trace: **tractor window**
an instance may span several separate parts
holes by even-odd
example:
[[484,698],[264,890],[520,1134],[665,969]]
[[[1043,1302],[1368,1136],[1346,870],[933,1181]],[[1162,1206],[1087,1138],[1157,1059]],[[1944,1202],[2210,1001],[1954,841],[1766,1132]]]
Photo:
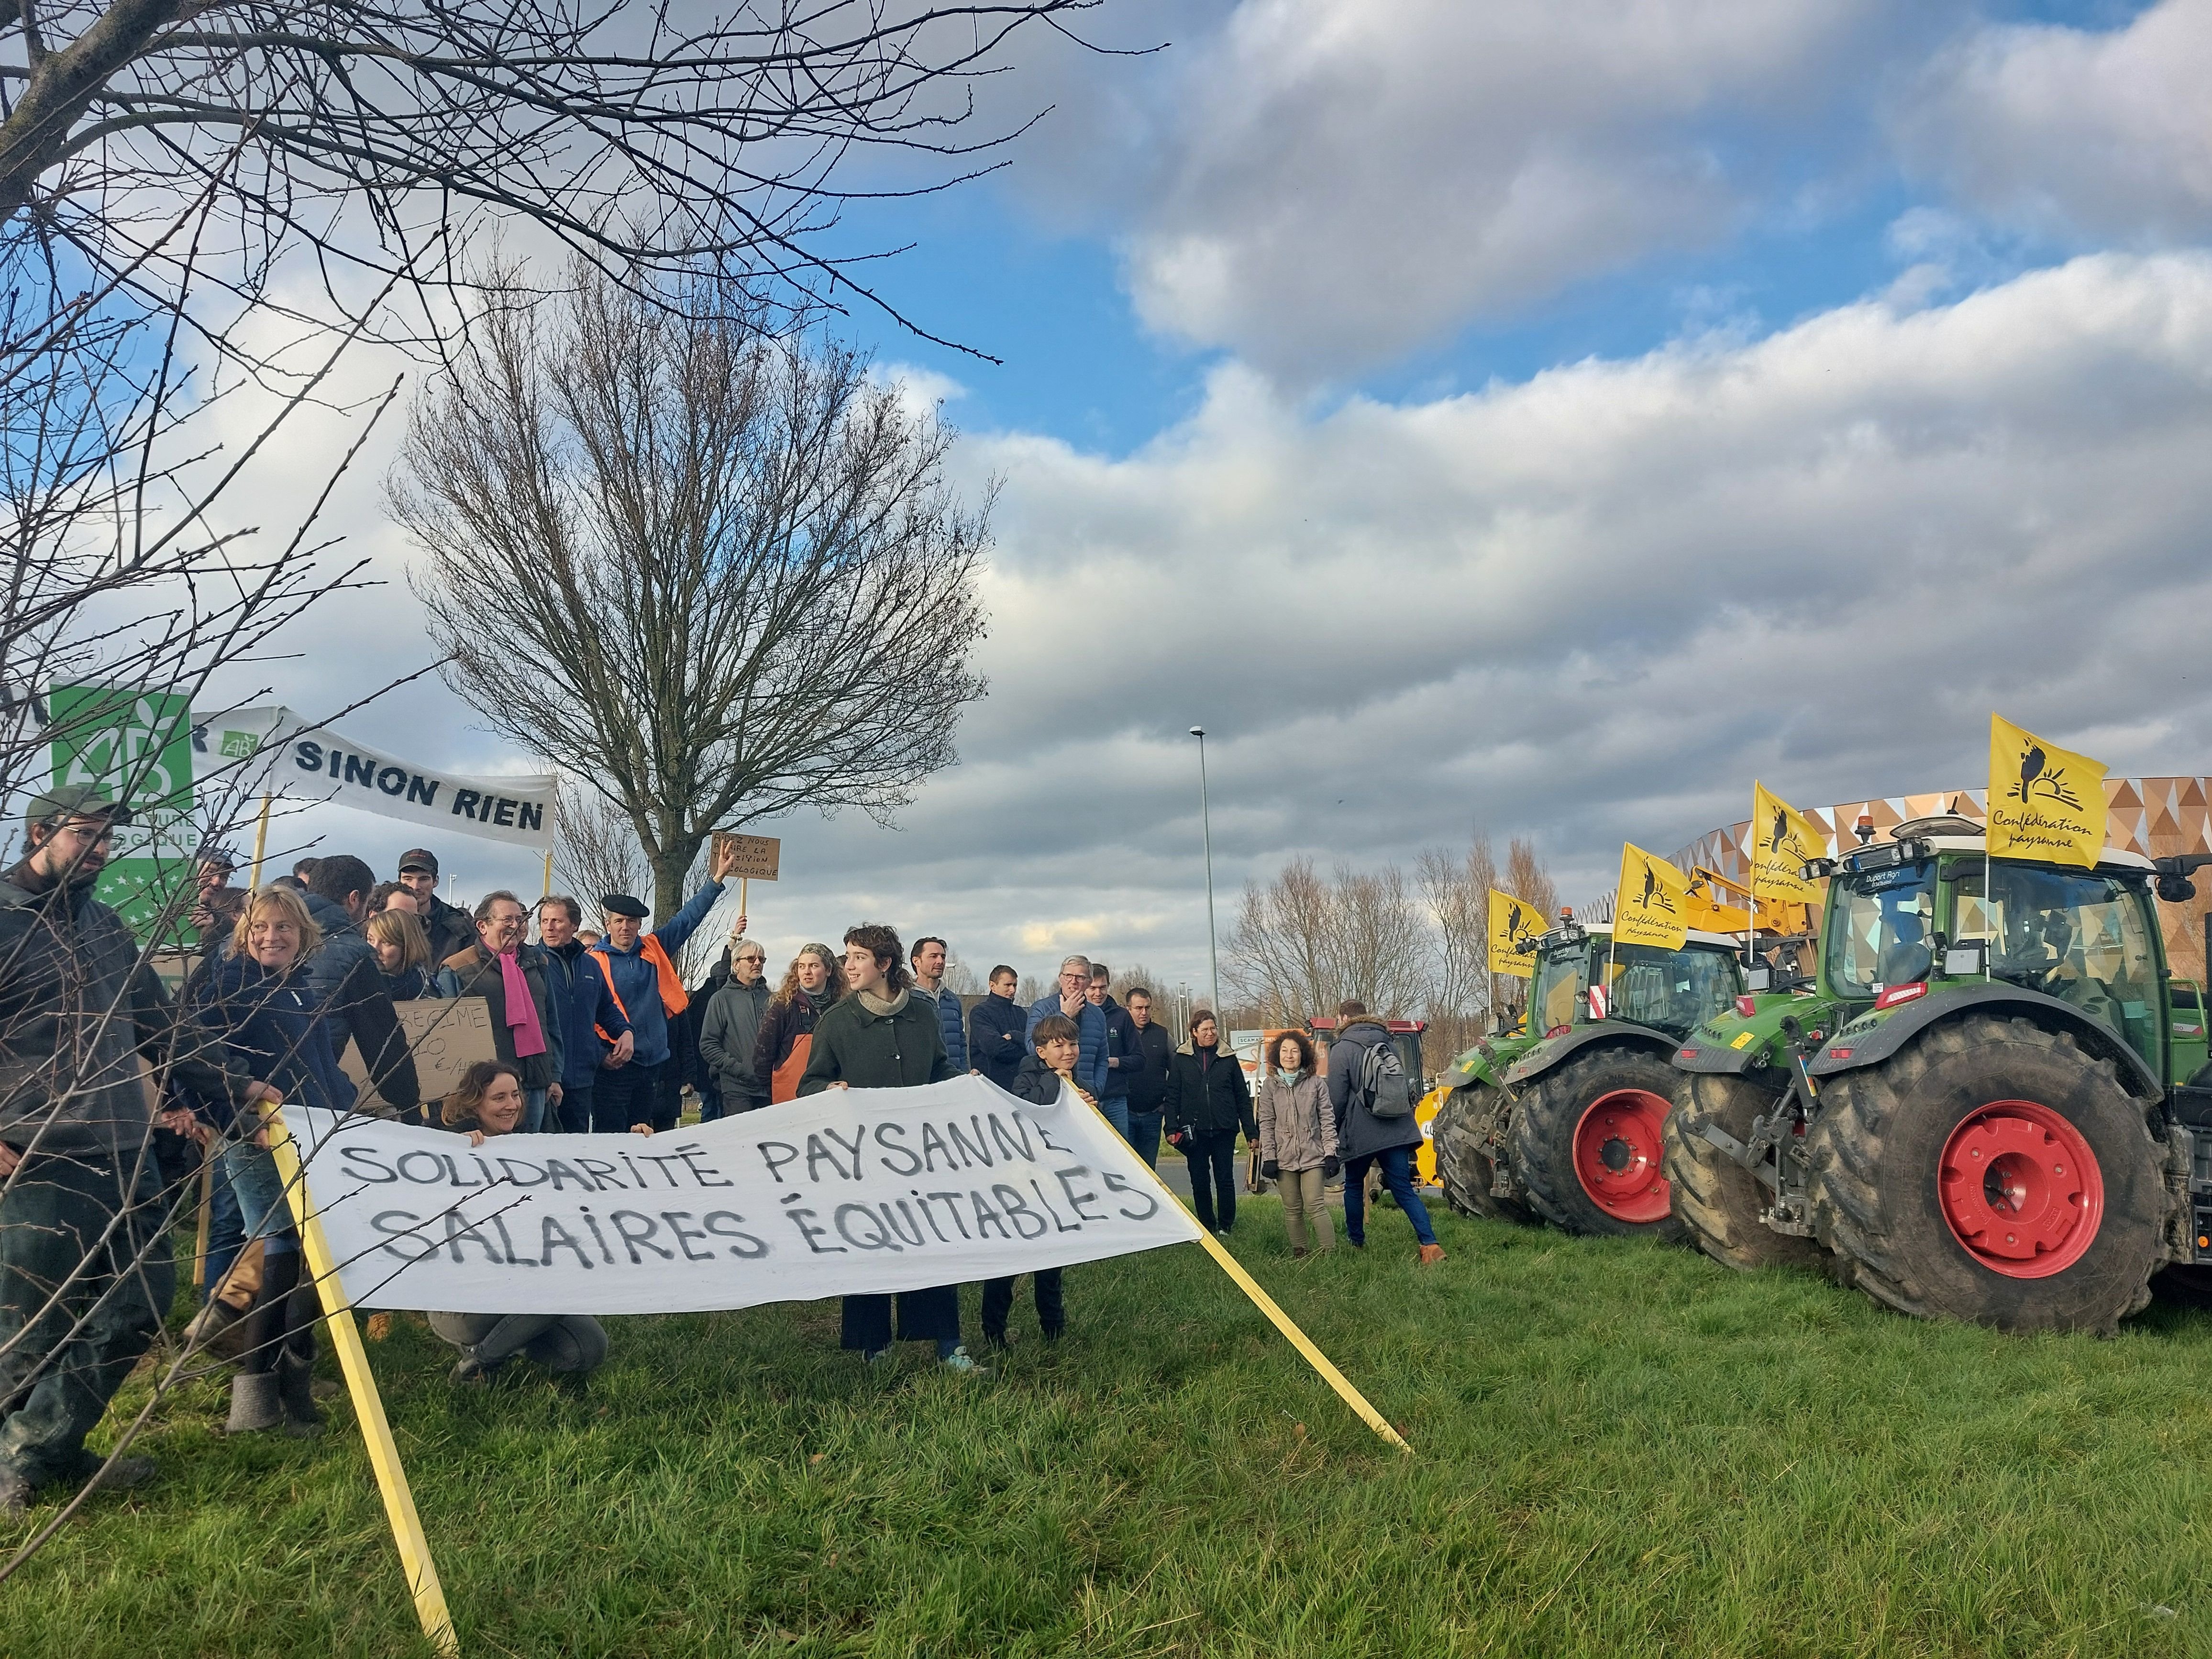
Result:
[[1530,1026],[1532,1036],[1577,1023],[1589,945],[1585,944],[1547,951],[1541,960],[1529,1004],[1535,1015]]
[[2035,989],[2074,1005],[2121,1034],[2130,1047],[2158,1070],[2160,1039],[2156,1001],[2160,986],[2141,887],[2101,873],[1996,861],[1990,866],[1986,894],[1983,870],[1970,865],[1960,870],[1953,881],[1955,937],[1989,942],[1990,976]]
[[1742,988],[1738,963],[1732,954],[1716,950],[1687,949],[1670,951],[1650,946],[1618,945],[1609,954],[1612,1017],[1650,1025],[1678,1036],[1685,1036],[1697,1024],[1727,1007]]
[[1833,989],[1844,996],[1870,998],[1887,986],[1925,980],[1934,964],[1929,939],[1934,928],[1932,860],[1869,871],[1838,872],[1825,940],[1828,972]]

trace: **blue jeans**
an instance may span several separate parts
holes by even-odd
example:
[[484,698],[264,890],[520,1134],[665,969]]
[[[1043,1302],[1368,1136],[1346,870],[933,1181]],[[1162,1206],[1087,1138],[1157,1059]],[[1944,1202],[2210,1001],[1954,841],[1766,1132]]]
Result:
[[243,1218],[246,1239],[263,1238],[267,1253],[282,1254],[299,1249],[289,1204],[270,1152],[247,1140],[232,1142],[222,1152],[223,1169]]
[[1164,1115],[1160,1111],[1133,1111],[1128,1114],[1128,1138],[1133,1147],[1150,1167],[1157,1170]]
[[539,1088],[525,1091],[526,1109],[520,1128],[522,1133],[537,1133],[544,1131],[550,1088]]
[[1124,1139],[1128,1140],[1130,1133],[1130,1122],[1127,1096],[1112,1097],[1101,1097],[1098,1103],[1100,1111]]
[[226,1157],[217,1156],[213,1161],[210,1190],[210,1221],[205,1285],[203,1288],[203,1299],[215,1291],[242,1251],[246,1240],[241,1210],[228,1177]]
[[1384,1184],[1413,1224],[1418,1241],[1425,1245],[1437,1243],[1428,1212],[1413,1185],[1411,1173],[1414,1148],[1395,1147],[1366,1157],[1346,1160],[1343,1165],[1346,1236],[1355,1246],[1364,1243],[1364,1178],[1370,1164],[1380,1166]]

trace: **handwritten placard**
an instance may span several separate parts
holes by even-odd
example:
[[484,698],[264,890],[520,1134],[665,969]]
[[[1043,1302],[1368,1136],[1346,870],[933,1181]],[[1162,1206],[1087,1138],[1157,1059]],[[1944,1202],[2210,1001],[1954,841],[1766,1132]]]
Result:
[[726,848],[737,860],[727,873],[730,878],[748,880],[773,881],[778,879],[781,838],[757,836],[718,831],[714,835],[714,846],[719,857]]
[[[471,1063],[498,1058],[486,1000],[479,996],[453,1000],[428,999],[397,1001],[393,1004],[415,1064],[420,1096],[426,1108],[457,1088]],[[340,1059],[341,1067],[363,1092],[362,1109],[374,1111],[378,1103],[367,1087],[368,1073],[356,1044],[349,1040]]]

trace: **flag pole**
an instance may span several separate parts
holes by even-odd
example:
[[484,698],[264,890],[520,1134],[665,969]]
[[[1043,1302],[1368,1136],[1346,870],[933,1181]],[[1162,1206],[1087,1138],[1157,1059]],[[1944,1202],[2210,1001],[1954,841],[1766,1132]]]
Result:
[[261,799],[249,875],[248,889],[258,890],[260,885],[260,874],[264,858],[265,846],[271,811],[271,797],[264,793]]

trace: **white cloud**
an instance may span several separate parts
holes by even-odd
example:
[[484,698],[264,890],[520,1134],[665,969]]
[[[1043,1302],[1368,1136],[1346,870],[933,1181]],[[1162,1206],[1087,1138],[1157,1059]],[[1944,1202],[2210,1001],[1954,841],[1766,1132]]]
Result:
[[[1127,274],[1139,315],[1156,330],[1202,345],[1225,345],[1275,374],[1328,376],[1385,362],[1477,317],[1505,315],[1580,279],[1621,269],[1655,252],[1707,247],[1732,231],[1760,188],[1774,153],[1867,73],[1956,8],[1862,0],[1562,0],[1543,6],[1476,6],[1457,0],[1244,0],[1214,33],[1200,29],[1153,63],[1159,85],[1091,105],[1043,137],[1060,157],[1045,168],[1057,195],[1111,203],[1124,225]],[[1118,141],[1135,149],[1102,167]]]
[[[960,765],[927,785],[896,832],[855,815],[783,823],[785,880],[753,888],[754,931],[781,953],[867,918],[948,936],[964,961],[1045,970],[1071,946],[1203,984],[1206,941],[1193,722],[1207,725],[1216,872],[1224,930],[1241,882],[1301,853],[1371,865],[1487,827],[1536,836],[1573,895],[1608,886],[1620,839],[1668,848],[1741,813],[1753,775],[1804,803],[1976,782],[1992,707],[2123,770],[2195,771],[2212,735],[2200,621],[2212,599],[2203,532],[2212,511],[2212,257],[2090,257],[1929,309],[1868,301],[1754,341],[1701,340],[1625,362],[1585,362],[1462,397],[1394,404],[1359,398],[1317,413],[1246,368],[1218,370],[1191,419],[1118,460],[1019,432],[963,439],[955,455],[966,478],[1005,477],[984,667],[993,694],[963,723]],[[424,656],[403,586],[325,612],[275,676],[285,701],[312,710]],[[499,750],[452,696],[429,681],[348,723],[366,741],[423,761],[483,769]],[[413,831],[328,807],[284,839],[316,832],[386,870]],[[537,880],[536,862],[455,836],[440,846],[464,891]],[[390,576],[402,556],[363,489],[339,505]],[[284,464],[305,481],[320,465],[307,427]],[[884,686],[887,716],[928,687]]]
[[2040,233],[2155,241],[2195,240],[2212,228],[2212,0],[2161,0],[2117,29],[2097,31],[2045,24],[1987,26],[1939,57],[1897,106],[1894,126],[1907,161],[1944,183],[1959,198],[2000,221]]

